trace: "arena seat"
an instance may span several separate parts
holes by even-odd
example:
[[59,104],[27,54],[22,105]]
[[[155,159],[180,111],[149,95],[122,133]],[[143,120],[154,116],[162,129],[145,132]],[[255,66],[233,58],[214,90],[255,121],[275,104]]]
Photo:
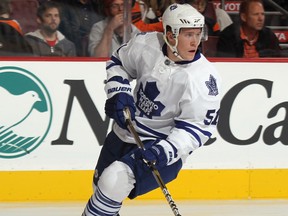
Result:
[[202,53],[207,57],[214,57],[216,56],[217,48],[217,44],[219,37],[217,36],[208,36],[208,40],[207,41],[203,41],[202,44]]

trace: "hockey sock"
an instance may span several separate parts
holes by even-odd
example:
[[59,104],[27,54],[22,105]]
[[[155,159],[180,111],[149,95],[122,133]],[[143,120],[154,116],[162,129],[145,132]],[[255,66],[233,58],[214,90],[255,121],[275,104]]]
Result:
[[99,188],[96,188],[96,192],[93,194],[89,200],[87,205],[82,216],[117,216],[122,204],[107,197],[101,192]]

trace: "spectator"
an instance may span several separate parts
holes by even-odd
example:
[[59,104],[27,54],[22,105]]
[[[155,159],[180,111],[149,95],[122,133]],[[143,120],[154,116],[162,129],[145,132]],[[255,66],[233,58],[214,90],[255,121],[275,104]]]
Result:
[[15,20],[10,18],[11,9],[9,0],[1,0],[0,5],[0,56],[23,56],[32,55],[32,49],[23,36],[22,31],[22,30],[19,23]]
[[75,0],[69,1],[65,0],[65,1],[62,0],[63,7],[62,8],[62,13],[61,22],[59,27],[59,31],[61,31],[65,36],[68,39],[74,43],[76,47],[77,55],[80,56],[88,56],[88,37],[91,29],[94,24],[99,21],[104,19],[104,17],[98,13],[97,9],[98,5],[97,5],[91,0]]
[[23,34],[22,29],[20,25],[17,20],[11,18],[11,5],[10,0],[1,0],[0,3],[0,22],[6,23],[11,26],[21,34]]
[[279,57],[281,52],[278,39],[272,31],[268,28],[264,26],[265,18],[264,9],[262,0],[245,0],[241,3],[239,12],[240,20],[240,26],[234,23],[224,29],[221,33],[218,41],[217,48],[217,57],[244,57],[248,58],[263,57]]
[[[103,20],[98,22],[93,25],[89,36],[89,40],[88,49],[90,56],[97,57],[110,57],[113,51],[119,48],[123,42],[124,30],[124,24],[123,19],[124,15],[123,10],[124,4],[124,0],[106,0],[102,3],[104,3],[104,7],[105,13],[107,17]],[[132,32],[132,36],[140,32],[133,24],[131,27]]]
[[151,7],[153,12],[155,13],[156,17],[156,23],[160,17],[162,17],[163,14],[167,7],[171,5],[172,4],[178,2],[175,0],[146,0],[149,7]]
[[158,1],[152,0],[136,0],[134,5],[132,9],[132,21],[135,26],[142,32],[153,31],[163,32],[164,31],[162,21],[161,21],[163,13],[168,6],[176,2],[175,0],[156,0]]
[[152,8],[147,5],[146,1],[136,0],[133,6],[131,11],[132,15],[132,22],[140,31],[144,32],[153,31],[157,31],[162,32],[164,31],[162,22],[160,19],[156,19],[156,22],[151,23],[146,19],[155,19],[156,17],[156,15],[152,9]]
[[76,52],[75,45],[64,36],[58,29],[60,22],[60,9],[59,5],[55,2],[51,1],[47,1],[40,5],[37,11],[37,21],[40,27],[36,31],[27,33],[25,37],[32,47],[34,54],[40,56],[76,56]]
[[28,32],[34,31],[37,29],[38,25],[36,19],[37,19],[36,14],[39,4],[38,0],[11,0],[11,9],[12,7],[11,18],[17,20],[20,24],[24,35]]
[[[220,26],[217,21],[216,19],[216,15],[215,14],[215,19],[212,18],[207,16],[205,13],[207,9],[208,1],[209,0],[186,0],[186,4],[187,3],[191,5],[195,8],[202,14],[204,15],[205,19],[205,24],[207,28],[208,32],[208,36],[218,36],[220,32]],[[214,6],[213,9],[214,11]]]

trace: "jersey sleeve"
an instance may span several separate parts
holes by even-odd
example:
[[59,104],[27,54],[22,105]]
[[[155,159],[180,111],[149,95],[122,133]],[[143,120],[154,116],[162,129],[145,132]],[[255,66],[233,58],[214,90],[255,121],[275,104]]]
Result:
[[107,63],[106,67],[107,75],[107,80],[114,76],[119,76],[130,81],[134,79],[136,79],[137,75],[136,69],[136,65],[140,56],[140,52],[139,50],[143,49],[139,44],[139,38],[142,34],[136,34],[129,42],[124,44],[118,49],[113,53],[111,58]]

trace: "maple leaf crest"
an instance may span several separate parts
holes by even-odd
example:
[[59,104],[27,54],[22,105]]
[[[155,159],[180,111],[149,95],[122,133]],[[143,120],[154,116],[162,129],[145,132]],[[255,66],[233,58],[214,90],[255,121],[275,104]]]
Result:
[[218,95],[218,89],[216,79],[211,75],[210,74],[209,81],[206,81],[205,83],[207,87],[209,90],[208,96],[209,95],[213,95],[214,96]]
[[140,111],[140,116],[144,116],[144,115],[151,119],[154,116],[161,116],[161,114],[162,110],[166,107],[159,101],[155,101],[156,98],[159,94],[160,93],[156,85],[156,82],[147,82],[144,90],[143,87],[143,83],[141,83],[140,87],[137,93],[137,100],[136,105],[137,107]]

